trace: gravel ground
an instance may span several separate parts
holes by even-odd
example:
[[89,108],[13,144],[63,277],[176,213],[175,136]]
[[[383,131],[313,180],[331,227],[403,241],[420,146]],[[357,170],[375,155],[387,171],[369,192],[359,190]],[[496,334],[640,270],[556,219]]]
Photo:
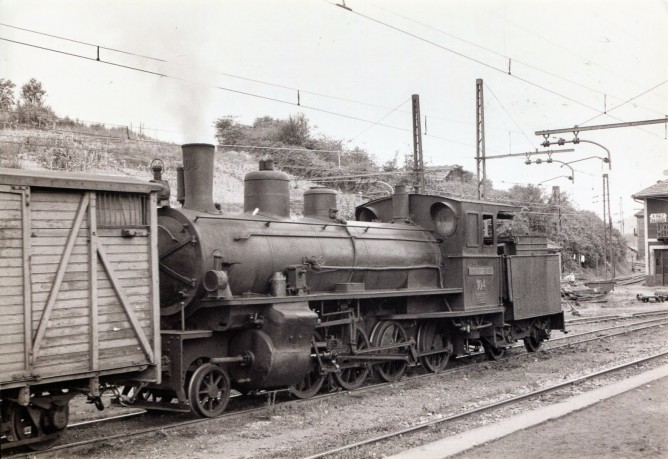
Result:
[[550,459],[587,458],[637,458],[666,457],[668,453],[668,437],[666,433],[665,416],[668,411],[668,377],[645,385],[613,398],[605,400],[590,408],[509,436],[484,446],[456,456],[460,459],[491,459],[516,458],[518,449],[523,451],[523,456]]
[[[653,332],[651,341],[641,333],[531,354],[517,348],[511,352],[519,357],[509,361],[491,362],[454,372],[421,379],[402,381],[388,387],[352,393],[333,398],[292,405],[267,405],[261,413],[249,414],[233,420],[215,419],[191,428],[166,431],[143,438],[114,441],[62,455],[53,452],[53,457],[84,457],[207,458],[211,457],[240,458],[262,457],[267,458],[304,457],[342,445],[438,418],[552,384],[668,348],[668,334],[665,327]],[[623,374],[580,385],[510,408],[508,412],[495,411],[465,422],[447,423],[412,436],[340,454],[341,458],[381,457],[479,425],[581,392],[602,385],[611,380],[631,374],[634,370],[626,370]],[[635,293],[651,291],[644,287],[631,286],[618,288],[608,296],[606,303],[582,303],[574,306],[581,317],[639,312],[659,309],[662,305],[636,302]],[[73,418],[81,417],[84,412],[95,411],[86,405],[81,411],[73,408]],[[649,364],[635,370],[639,372],[656,364]],[[572,317],[569,304],[567,316]]]

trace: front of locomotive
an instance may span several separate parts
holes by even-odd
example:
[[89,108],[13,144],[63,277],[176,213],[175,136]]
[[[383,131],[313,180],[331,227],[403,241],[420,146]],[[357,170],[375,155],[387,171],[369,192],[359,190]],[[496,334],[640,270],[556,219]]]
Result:
[[214,156],[215,146],[208,144],[196,143],[183,145],[183,167],[177,169],[177,199],[183,206],[179,208],[164,206],[158,210],[158,242],[161,316],[171,316],[187,310],[190,305],[205,294],[203,279],[214,263],[214,251],[206,249],[206,236],[201,235],[201,229],[197,222],[202,216],[220,214],[212,200]]
[[[298,384],[311,368],[312,342],[324,301],[337,302],[333,307],[347,307],[353,297],[371,298],[401,294],[399,290],[416,291],[442,289],[441,256],[436,239],[427,231],[398,217],[394,223],[347,222],[337,217],[336,192],[318,187],[304,193],[303,217],[292,219],[288,175],[274,169],[272,160],[260,161],[260,170],[247,173],[244,179],[244,212],[222,214],[213,202],[213,162],[215,146],[206,144],[183,145],[183,167],[177,200],[183,204],[179,207],[164,206],[159,210],[158,241],[162,325],[165,354],[173,362],[179,362],[171,374],[185,373],[184,381],[188,380],[188,369],[201,361],[225,363],[233,387],[239,390],[267,389]],[[196,341],[197,332],[206,337]]]

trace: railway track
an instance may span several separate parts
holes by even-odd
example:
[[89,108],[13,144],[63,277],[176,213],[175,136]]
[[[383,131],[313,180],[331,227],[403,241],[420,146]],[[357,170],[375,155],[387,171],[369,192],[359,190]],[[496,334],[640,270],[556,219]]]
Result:
[[[89,445],[151,434],[157,432],[205,424],[220,419],[234,420],[249,414],[266,412],[266,398],[272,393],[266,392],[257,397],[232,397],[226,413],[214,419],[201,418],[162,422],[154,419],[155,425],[148,427],[142,427],[143,420],[137,426],[119,433],[72,442],[56,446],[45,452],[18,453],[7,457],[18,458],[32,458],[47,454],[65,452]],[[551,350],[630,333],[668,325],[668,318],[663,319],[654,319],[628,324],[623,324],[554,338],[544,345],[544,350]],[[482,360],[472,363],[459,365],[438,373],[424,373],[405,378],[398,382],[390,383],[382,382],[369,384],[353,391],[339,390],[335,392],[320,394],[309,399],[289,399],[288,390],[274,391],[278,396],[277,404],[299,404],[336,397],[352,392],[358,393],[375,390],[393,385],[401,385],[416,379],[441,377],[459,372],[478,364],[484,364],[488,360]],[[74,423],[68,427],[70,436],[81,435],[81,429],[95,431],[97,426],[103,423],[112,423],[126,421],[143,416],[147,412],[133,412],[116,416]],[[506,360],[526,357],[532,355],[525,353],[509,353],[497,360]],[[458,362],[483,356],[485,352],[479,352],[457,357]],[[600,333],[620,330],[620,331],[601,336]],[[573,340],[587,335],[595,335],[590,338]],[[174,416],[191,416],[186,413]],[[520,343],[515,347],[523,347]],[[113,427],[107,430],[113,431]]]
[[668,311],[665,309],[660,310],[648,311],[624,315],[611,315],[571,319],[566,321],[567,326],[581,325],[586,324],[591,324],[616,320],[629,320],[651,316],[668,316]]
[[614,283],[617,285],[630,285],[639,283],[645,281],[646,277],[643,273],[638,275],[634,275],[617,278],[614,279]]
[[457,420],[463,420],[485,412],[519,403],[572,385],[581,383],[605,375],[612,373],[646,362],[668,356],[668,350],[646,357],[638,359],[572,379],[527,393],[454,414],[450,416],[425,422],[406,428],[393,431],[389,433],[348,444],[310,456],[304,459],[317,459],[343,453],[360,447],[378,443],[427,429],[434,426]]

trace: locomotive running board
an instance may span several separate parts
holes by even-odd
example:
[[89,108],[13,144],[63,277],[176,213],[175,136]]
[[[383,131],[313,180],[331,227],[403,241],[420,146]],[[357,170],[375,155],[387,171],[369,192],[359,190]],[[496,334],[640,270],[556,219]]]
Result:
[[137,401],[132,404],[123,405],[130,408],[137,408],[144,409],[148,411],[165,411],[172,412],[187,413],[191,412],[191,407],[187,404],[173,403],[145,402]]
[[504,307],[493,307],[491,308],[485,308],[463,311],[454,311],[432,312],[424,313],[402,314],[398,314],[378,315],[377,318],[384,320],[411,319],[425,319],[458,317],[473,316],[484,314],[495,314],[504,312]]
[[238,297],[231,299],[211,299],[205,298],[201,302],[202,307],[214,307],[240,305],[291,303],[297,300],[302,301],[325,301],[341,299],[368,299],[417,296],[450,295],[463,293],[463,288],[444,288],[442,289],[407,289],[385,290],[372,290],[337,292],[317,292],[304,295],[278,297],[266,295],[261,295],[245,297]]

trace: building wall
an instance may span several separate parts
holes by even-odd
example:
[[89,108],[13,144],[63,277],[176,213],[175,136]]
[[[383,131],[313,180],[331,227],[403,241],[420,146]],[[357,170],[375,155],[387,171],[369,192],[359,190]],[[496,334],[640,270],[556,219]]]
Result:
[[658,226],[659,222],[665,222],[668,218],[668,199],[664,197],[658,198],[645,198],[645,204],[644,233],[646,235],[644,244],[647,281],[647,285],[663,285],[663,276],[657,275],[655,262],[655,250],[667,250],[668,246],[665,241],[659,241],[657,238]]

